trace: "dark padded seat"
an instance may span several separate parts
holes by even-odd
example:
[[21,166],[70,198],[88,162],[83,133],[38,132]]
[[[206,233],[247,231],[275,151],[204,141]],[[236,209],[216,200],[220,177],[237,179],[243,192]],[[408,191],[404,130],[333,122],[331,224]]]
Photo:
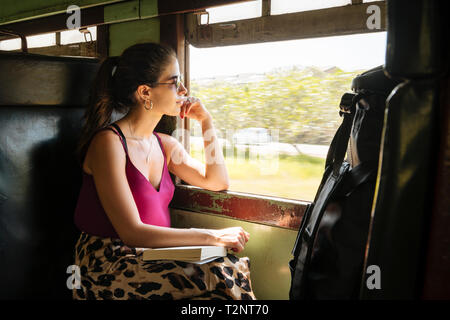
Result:
[[56,57],[29,54],[0,52],[0,299],[28,298],[35,299],[57,298],[55,299],[71,298],[71,292],[66,285],[67,278],[71,275],[66,273],[67,267],[73,263],[73,250],[77,235],[77,231],[73,223],[73,214],[81,182],[81,171],[76,159],[75,150],[81,127],[84,110],[88,100],[89,90],[98,68],[98,60],[90,58]]
[[[446,46],[448,37],[445,33],[449,21],[442,12],[446,12],[444,1],[415,1],[399,0],[387,2],[388,24],[388,40],[385,71],[390,77],[405,80],[393,90],[387,101],[377,186],[372,213],[371,230],[368,243],[369,250],[366,256],[366,266],[375,265],[379,267],[382,273],[382,290],[375,290],[362,286],[361,299],[396,299],[409,300],[421,298],[423,285],[424,265],[426,259],[425,244],[428,236],[431,213],[434,209],[435,193],[434,187],[440,135],[439,126],[441,90],[441,77],[448,72]],[[370,275],[365,275],[364,283]],[[409,14],[404,14],[406,7]],[[447,253],[441,252],[442,257]]]

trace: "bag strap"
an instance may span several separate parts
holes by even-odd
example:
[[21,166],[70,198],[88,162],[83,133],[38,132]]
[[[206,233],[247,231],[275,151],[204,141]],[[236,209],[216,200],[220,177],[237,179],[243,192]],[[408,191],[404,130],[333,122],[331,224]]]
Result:
[[[335,178],[339,175],[348,145],[348,142],[350,137],[351,129],[356,108],[356,103],[362,98],[362,94],[346,93],[341,97],[340,106],[340,112],[339,113],[342,118],[343,115],[343,120],[341,124],[333,138],[328,151],[325,166],[325,171],[323,180],[316,194],[319,195],[323,186],[326,182],[328,173],[332,165],[332,173]],[[314,208],[314,202],[308,206],[303,217],[292,252],[293,256],[297,257],[298,255],[303,234],[305,234],[307,225],[306,221],[310,219],[310,215]],[[317,199],[317,195],[316,197],[315,202]]]
[[297,234],[296,240],[295,242],[292,250],[291,253],[294,257],[297,257],[299,253],[300,246],[299,245],[300,238],[304,231],[305,225],[311,210],[313,209],[313,203],[309,204],[308,204],[305,211],[300,225],[299,230]]
[[363,97],[363,93],[345,93],[341,99],[340,106],[340,110],[339,114],[343,119],[342,123],[333,139],[329,152],[327,155],[327,165],[333,165],[333,171],[332,173],[335,177],[339,175],[340,169],[344,160],[347,149],[354,117],[356,109],[356,103]]
[[350,170],[347,175],[346,175],[342,184],[342,189],[339,190],[339,194],[345,196],[350,195],[352,191],[362,184],[369,181],[373,181],[376,179],[377,171],[377,161],[369,161],[367,162],[363,162],[358,165]]

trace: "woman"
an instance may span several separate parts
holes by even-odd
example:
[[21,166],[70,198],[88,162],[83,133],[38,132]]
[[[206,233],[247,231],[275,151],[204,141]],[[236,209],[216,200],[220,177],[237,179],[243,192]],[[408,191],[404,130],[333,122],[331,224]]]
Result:
[[[186,99],[187,90],[181,82],[178,62],[173,50],[159,44],[148,43],[134,45],[124,51],[120,57],[107,59],[102,63],[94,85],[79,148],[83,174],[83,183],[75,212],[75,223],[82,232],[76,245],[75,260],[81,271],[81,287],[73,292],[74,299],[208,299],[212,298],[233,299],[255,299],[250,284],[248,258],[238,258],[230,254],[226,257],[204,265],[198,265],[173,261],[142,262],[142,248],[200,245],[224,246],[241,253],[250,235],[240,227],[217,230],[203,229],[171,229],[168,205],[173,196],[174,186],[170,178],[169,171],[188,183],[210,190],[225,190],[228,186],[228,176],[220,147],[215,155],[206,155],[206,166],[190,157],[179,142],[171,136],[153,131],[163,115],[186,117],[196,120],[200,123],[205,138],[205,148],[218,142],[214,129],[211,116],[199,99],[191,98]],[[112,112],[127,114],[111,125]]]

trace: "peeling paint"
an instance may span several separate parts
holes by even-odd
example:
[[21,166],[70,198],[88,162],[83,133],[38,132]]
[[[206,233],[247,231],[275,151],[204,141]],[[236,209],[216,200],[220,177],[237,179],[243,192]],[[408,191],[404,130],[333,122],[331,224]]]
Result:
[[196,187],[181,185],[177,185],[175,191],[174,198],[171,203],[171,207],[198,212],[216,214],[252,222],[267,224],[290,229],[298,230],[302,218],[308,204],[307,202],[301,201],[278,199],[272,197],[249,195],[233,192],[215,192],[201,189]]

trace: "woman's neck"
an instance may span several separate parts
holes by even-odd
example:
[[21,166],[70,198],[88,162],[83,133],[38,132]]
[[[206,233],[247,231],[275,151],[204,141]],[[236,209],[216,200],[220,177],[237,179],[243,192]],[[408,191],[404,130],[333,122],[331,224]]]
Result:
[[152,137],[154,129],[160,120],[163,115],[157,115],[139,114],[138,112],[130,113],[118,121],[126,131],[125,135],[136,139],[148,139]]

